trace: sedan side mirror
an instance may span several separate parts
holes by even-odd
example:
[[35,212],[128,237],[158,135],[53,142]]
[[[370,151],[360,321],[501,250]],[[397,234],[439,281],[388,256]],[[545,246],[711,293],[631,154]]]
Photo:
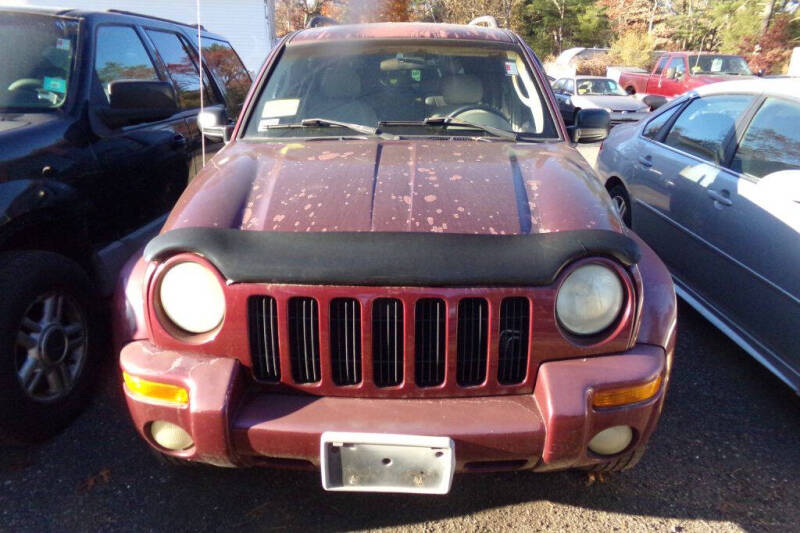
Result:
[[172,86],[169,82],[142,80],[117,80],[109,83],[108,91],[109,99],[109,107],[100,110],[100,116],[109,128],[117,128],[147,122],[153,122],[166,119],[179,111]]
[[569,128],[571,135],[572,141],[576,143],[589,143],[602,141],[607,138],[610,127],[610,115],[605,109],[590,109],[581,109],[576,116],[574,125]]
[[222,107],[207,108],[198,114],[197,119],[198,126],[203,135],[210,140],[216,142],[229,142],[232,132],[233,127],[227,123],[227,117],[225,111]]

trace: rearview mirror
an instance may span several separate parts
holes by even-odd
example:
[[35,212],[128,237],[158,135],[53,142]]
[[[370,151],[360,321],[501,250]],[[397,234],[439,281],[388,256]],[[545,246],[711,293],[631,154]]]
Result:
[[228,125],[227,116],[224,109],[220,107],[207,108],[198,114],[197,119],[197,123],[203,135],[211,141],[220,142],[228,142],[232,131],[232,126]]
[[170,117],[179,111],[172,86],[169,82],[140,80],[118,80],[109,83],[108,91],[109,99],[109,107],[101,109],[100,114],[104,122],[111,128],[115,128],[147,122],[162,120]]
[[610,114],[603,109],[582,109],[577,114],[574,125],[569,128],[571,133],[572,141],[576,143],[585,143],[598,142],[604,140],[609,134]]

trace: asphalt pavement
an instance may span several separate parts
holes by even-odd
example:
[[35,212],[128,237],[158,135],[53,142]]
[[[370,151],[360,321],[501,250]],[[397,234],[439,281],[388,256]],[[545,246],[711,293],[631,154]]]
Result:
[[722,531],[795,530],[800,522],[800,497],[795,489],[800,470],[800,402],[795,394],[690,308],[682,303],[679,312],[679,337],[672,381],[661,422],[641,463],[632,470],[592,482],[584,472],[537,474],[529,472],[457,475],[448,496],[425,496],[324,493],[317,472],[256,469],[229,470],[211,467],[173,468],[158,463],[132,428],[125,410],[115,365],[109,363],[95,401],[73,426],[51,441],[37,447],[0,449],[0,531],[127,531],[244,530],[248,531],[321,530],[335,531],[369,529],[441,531],[563,530]]
[[641,463],[632,470],[593,481],[585,472],[538,474],[529,472],[457,475],[449,496],[430,496],[324,493],[317,472],[256,469],[233,470],[210,467],[173,468],[158,463],[133,429],[122,401],[120,379],[112,357],[107,364],[94,402],[72,427],[46,444],[25,448],[0,448],[0,531],[143,531],[230,530],[257,531],[325,530],[524,531],[796,531],[800,522],[800,497],[796,488],[800,470],[800,400],[788,388],[685,304],[679,305],[679,333],[672,380],[661,422]]

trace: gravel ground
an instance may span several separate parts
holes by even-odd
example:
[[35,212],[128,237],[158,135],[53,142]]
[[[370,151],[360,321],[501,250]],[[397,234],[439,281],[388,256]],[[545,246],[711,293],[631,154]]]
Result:
[[686,305],[680,305],[678,345],[672,383],[661,422],[641,463],[631,471],[607,476],[605,482],[588,485],[588,475],[578,472],[546,474],[518,473],[457,475],[449,496],[426,496],[334,494],[321,491],[318,473],[258,469],[230,470],[205,467],[171,469],[156,462],[129,423],[112,363],[108,365],[102,389],[90,409],[67,431],[42,447],[0,450],[0,530],[18,531],[177,530],[347,530],[370,529],[444,531],[478,530],[653,531],[731,531],[792,530],[800,523],[800,498],[795,490],[800,468],[800,403],[797,396]]

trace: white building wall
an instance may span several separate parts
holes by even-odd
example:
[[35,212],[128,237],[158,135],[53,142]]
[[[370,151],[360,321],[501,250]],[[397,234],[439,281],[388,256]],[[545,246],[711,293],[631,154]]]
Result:
[[[249,70],[257,72],[271,47],[272,26],[267,14],[267,0],[200,0],[201,23],[207,30],[225,36],[235,48]],[[196,23],[196,0],[60,0],[0,0],[0,6],[59,7],[98,11],[113,9],[120,9],[174,20],[191,24]]]

